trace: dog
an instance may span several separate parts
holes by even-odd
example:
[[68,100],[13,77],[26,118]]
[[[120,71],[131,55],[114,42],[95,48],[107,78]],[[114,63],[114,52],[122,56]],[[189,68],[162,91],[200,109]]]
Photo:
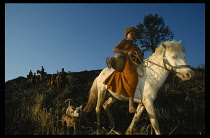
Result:
[[74,130],[73,135],[76,135],[77,133],[77,128],[79,127],[81,118],[82,116],[82,104],[80,107],[74,108],[73,106],[69,106],[67,109],[63,108],[62,111],[62,129],[61,133],[63,134],[64,126],[65,128],[65,124],[66,122],[67,131],[67,135],[71,134],[70,133],[70,129],[72,126]]

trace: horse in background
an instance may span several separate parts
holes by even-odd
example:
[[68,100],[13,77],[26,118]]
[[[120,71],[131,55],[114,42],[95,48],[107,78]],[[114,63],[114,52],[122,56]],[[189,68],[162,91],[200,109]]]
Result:
[[[158,46],[153,54],[142,62],[141,64],[137,66],[138,78],[138,82],[134,97],[134,102],[138,104],[137,108],[131,123],[126,132],[127,135],[133,134],[133,130],[141,115],[145,108],[150,119],[151,124],[154,130],[156,135],[160,135],[161,133],[158,121],[155,112],[154,106],[154,102],[157,97],[157,93],[159,89],[163,84],[168,76],[170,72],[174,74],[183,80],[183,81],[192,79],[193,73],[191,67],[187,63],[185,59],[184,47],[182,46],[181,41],[177,42],[178,41],[165,41]],[[128,103],[128,98],[113,92],[107,89],[107,86],[103,84],[104,80],[111,74],[114,72],[114,68],[104,68],[101,72],[95,79],[93,83],[89,92],[89,98],[87,103],[83,111],[87,113],[91,111],[95,108],[97,121],[97,134],[99,134],[99,129],[101,125],[100,120],[101,108],[103,107],[109,118],[111,126],[114,126],[114,119],[109,109],[112,104],[118,100],[123,101],[127,101]],[[105,99],[107,93],[110,93],[112,95],[107,99]]]
[[[48,74],[45,72],[43,72],[39,70],[36,71],[37,75],[40,74],[40,75],[39,79],[40,77],[40,81],[42,81],[48,78]],[[49,77],[50,77],[50,76],[49,75]]]

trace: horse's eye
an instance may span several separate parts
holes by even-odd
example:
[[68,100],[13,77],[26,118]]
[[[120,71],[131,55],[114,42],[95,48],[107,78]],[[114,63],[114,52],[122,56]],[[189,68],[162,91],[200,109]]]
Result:
[[176,57],[177,56],[172,56],[172,59],[175,59]]

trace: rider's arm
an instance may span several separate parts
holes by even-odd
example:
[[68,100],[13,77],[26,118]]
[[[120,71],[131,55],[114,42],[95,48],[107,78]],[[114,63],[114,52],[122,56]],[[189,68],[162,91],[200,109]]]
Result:
[[122,39],[113,49],[113,52],[118,53],[130,54],[133,52],[130,50],[126,50],[122,49],[124,45],[125,45],[127,40],[126,39]]

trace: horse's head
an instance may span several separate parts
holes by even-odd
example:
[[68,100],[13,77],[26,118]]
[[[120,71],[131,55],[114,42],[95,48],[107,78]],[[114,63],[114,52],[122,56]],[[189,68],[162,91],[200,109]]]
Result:
[[187,63],[185,59],[185,55],[184,51],[185,51],[184,47],[181,45],[181,41],[177,42],[177,41],[167,41],[163,43],[160,45],[164,48],[163,55],[163,64],[166,69],[172,72],[182,79],[183,81],[192,79],[193,73],[193,72],[191,68]]

